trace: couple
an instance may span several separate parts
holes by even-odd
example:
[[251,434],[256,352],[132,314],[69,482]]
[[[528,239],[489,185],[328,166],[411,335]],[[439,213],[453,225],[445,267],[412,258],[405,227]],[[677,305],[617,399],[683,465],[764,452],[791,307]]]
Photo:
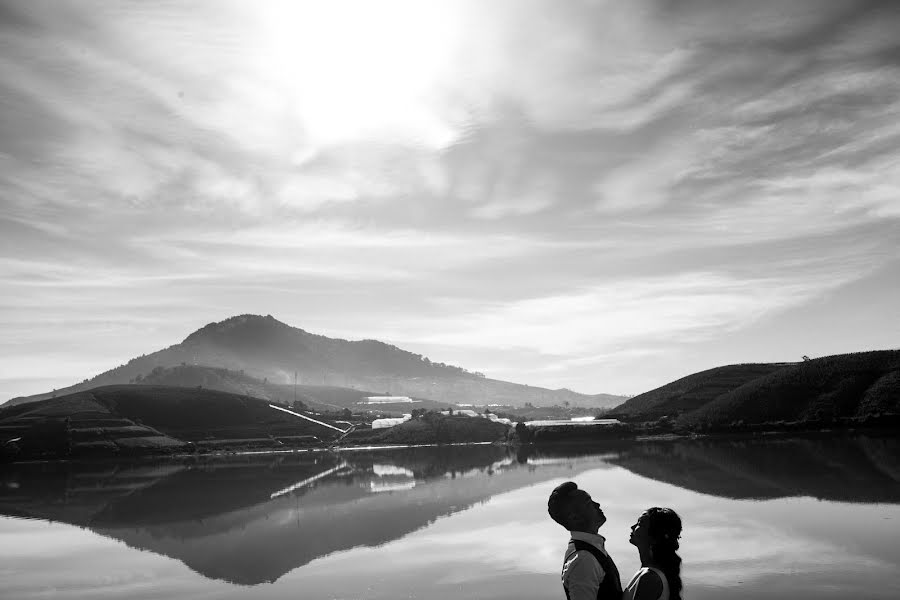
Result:
[[548,511],[552,519],[570,531],[571,538],[565,557],[562,572],[562,581],[568,600],[677,600],[681,598],[680,558],[676,553],[681,530],[681,520],[672,509],[654,507],[645,511],[631,528],[630,543],[638,548],[642,567],[634,576],[623,592],[617,568],[605,549],[605,538],[596,533],[607,519],[600,507],[589,494],[570,481],[556,487],[549,498]]

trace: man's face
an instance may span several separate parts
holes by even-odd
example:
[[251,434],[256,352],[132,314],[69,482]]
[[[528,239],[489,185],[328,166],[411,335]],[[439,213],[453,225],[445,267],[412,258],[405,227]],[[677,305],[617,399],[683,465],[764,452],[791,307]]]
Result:
[[606,521],[606,517],[598,503],[594,502],[590,495],[585,490],[578,490],[572,493],[572,508],[580,522],[583,523],[586,530],[592,532],[596,532]]

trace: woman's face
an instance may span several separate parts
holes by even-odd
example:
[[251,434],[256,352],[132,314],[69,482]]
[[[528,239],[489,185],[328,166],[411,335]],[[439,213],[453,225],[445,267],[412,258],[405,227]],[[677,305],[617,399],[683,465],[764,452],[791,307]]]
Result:
[[631,534],[629,540],[630,543],[636,546],[646,546],[650,544],[650,538],[647,523],[646,512],[640,516],[635,524],[631,528]]

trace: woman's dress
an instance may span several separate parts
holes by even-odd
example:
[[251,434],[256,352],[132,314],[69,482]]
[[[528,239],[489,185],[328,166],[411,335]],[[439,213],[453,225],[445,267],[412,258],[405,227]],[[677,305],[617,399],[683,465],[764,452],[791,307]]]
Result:
[[660,594],[656,600],[669,600],[669,588],[667,579],[663,572],[658,569],[651,567],[642,567],[634,576],[623,592],[623,600],[634,600],[638,588],[638,584],[641,577],[650,571],[655,572],[659,577],[662,583],[662,589]]

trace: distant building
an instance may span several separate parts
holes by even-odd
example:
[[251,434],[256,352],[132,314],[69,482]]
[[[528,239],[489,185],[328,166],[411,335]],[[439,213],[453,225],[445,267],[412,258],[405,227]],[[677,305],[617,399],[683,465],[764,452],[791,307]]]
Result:
[[480,416],[489,420],[493,422],[500,423],[507,425],[512,425],[512,421],[507,418],[502,418],[493,413],[485,413],[480,415]]
[[402,403],[412,403],[419,402],[407,396],[370,396],[365,398],[365,402],[360,402],[360,404],[379,404]]
[[481,416],[473,410],[467,409],[463,409],[461,410],[457,410],[454,414],[459,416],[476,417]]
[[372,422],[372,429],[389,428],[398,425],[411,419],[411,414],[405,414],[400,418],[389,418],[377,419]]

